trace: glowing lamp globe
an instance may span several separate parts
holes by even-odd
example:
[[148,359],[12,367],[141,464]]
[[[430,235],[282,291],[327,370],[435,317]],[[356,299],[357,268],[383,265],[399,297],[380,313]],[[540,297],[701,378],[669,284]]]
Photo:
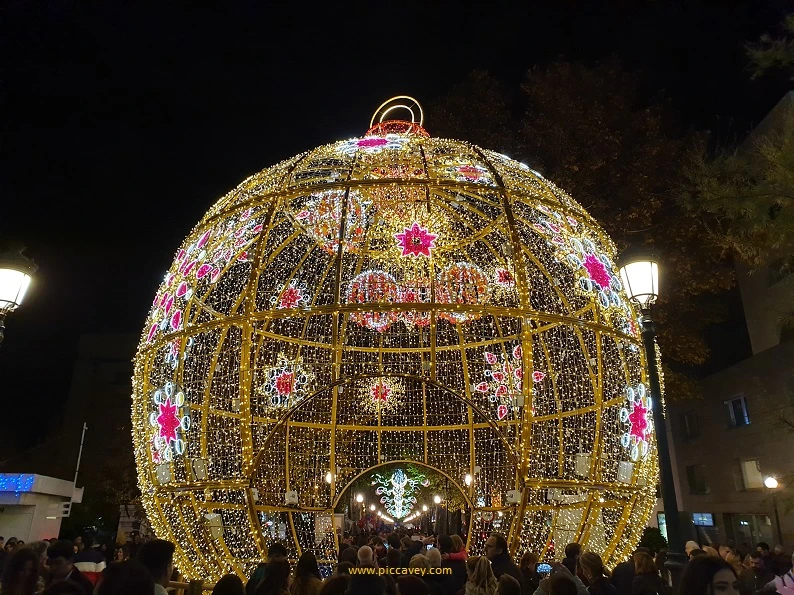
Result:
[[530,549],[549,559],[566,543],[577,541],[612,565],[635,548],[655,501],[656,467],[651,403],[635,307],[629,300],[615,267],[615,246],[597,222],[565,192],[522,163],[466,142],[429,137],[423,126],[420,105],[408,97],[381,105],[364,136],[320,146],[253,175],[213,205],[180,246],[153,300],[136,356],[132,413],[135,453],[144,508],[158,536],[175,542],[177,567],[188,577],[213,581],[230,571],[246,577],[275,541],[285,545],[292,560],[311,550],[323,564],[336,560],[338,516],[361,513],[352,502],[374,474],[396,468],[442,478],[445,505],[461,508],[470,553],[480,553],[490,530],[503,531],[515,556]]

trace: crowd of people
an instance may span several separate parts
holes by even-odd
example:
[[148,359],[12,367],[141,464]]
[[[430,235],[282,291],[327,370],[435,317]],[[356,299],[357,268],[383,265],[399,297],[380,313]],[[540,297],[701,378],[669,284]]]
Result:
[[[341,537],[338,558],[331,574],[323,579],[316,556],[305,551],[292,567],[285,547],[278,543],[271,544],[265,561],[259,564],[245,583],[235,574],[226,575],[213,586],[213,595],[673,595],[673,578],[665,564],[667,554],[639,547],[628,560],[609,571],[597,553],[583,550],[578,543],[567,544],[563,560],[543,562],[532,552],[523,553],[517,566],[509,554],[506,538],[501,533],[491,533],[484,545],[484,556],[469,556],[460,535],[429,536],[400,530],[386,533]],[[165,595],[174,575],[174,544],[164,540],[139,541],[117,549],[108,556],[107,549],[92,543],[90,539],[40,541],[26,544],[11,537],[6,543],[0,536],[0,595]],[[686,544],[687,561],[677,583],[677,595],[794,595],[793,557],[786,556],[782,547],[759,543],[754,550],[728,542],[703,546],[691,541]]]

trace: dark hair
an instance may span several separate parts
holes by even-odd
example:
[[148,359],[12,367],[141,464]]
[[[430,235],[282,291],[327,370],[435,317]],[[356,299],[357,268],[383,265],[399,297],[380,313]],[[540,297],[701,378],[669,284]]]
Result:
[[279,595],[289,587],[290,565],[287,559],[279,557],[272,560],[267,564],[267,568],[265,576],[255,590],[255,595]]
[[60,581],[56,581],[42,592],[42,595],[86,595],[84,589],[79,585],[71,581],[64,580]]
[[564,552],[566,557],[570,558],[574,558],[581,554],[581,544],[573,542],[566,545]]
[[353,547],[348,547],[340,553],[339,559],[340,563],[343,562],[348,562],[355,566],[358,560],[357,555],[357,549]]
[[295,581],[299,583],[308,578],[313,577],[320,580],[321,578],[316,557],[312,552],[305,552],[300,556],[295,569]]
[[167,540],[155,539],[142,545],[138,553],[137,558],[147,569],[154,579],[157,581],[161,580],[168,571],[168,567],[172,562],[175,549],[175,545]]
[[438,547],[442,553],[450,553],[453,546],[451,536],[444,534],[438,536],[437,543]]
[[658,569],[649,553],[639,552],[634,554],[633,558],[635,569],[635,575],[652,574],[657,574]]
[[770,551],[770,546],[765,542],[759,542],[756,546],[756,548],[760,548],[765,551]]
[[350,579],[349,574],[338,574],[340,575],[330,577],[325,580],[319,592],[319,595],[344,595],[347,589],[348,583]]
[[577,595],[578,590],[574,581],[569,577],[561,573],[556,573],[549,578],[548,591],[549,595]]
[[536,569],[539,559],[538,555],[532,552],[526,552],[521,556],[519,567],[522,572],[529,572],[534,573]]
[[498,581],[498,586],[497,595],[521,595],[521,585],[516,579],[508,574],[503,574]]
[[279,556],[287,557],[287,550],[285,546],[279,543],[274,543],[269,546],[267,556],[268,559]]
[[235,574],[227,574],[218,581],[212,591],[212,595],[245,595],[245,589],[242,580]]
[[352,575],[346,593],[349,595],[385,595],[387,585],[383,577],[375,575],[356,574]]
[[388,568],[396,568],[401,566],[401,554],[399,550],[392,548],[387,552],[386,557],[386,561],[385,566]]
[[691,550],[689,555],[691,560],[697,557],[705,556],[709,555],[703,550],[699,548],[698,548]]
[[355,564],[348,561],[341,561],[337,566],[336,571],[339,576],[343,574],[349,576],[350,574],[350,569],[355,568]]
[[73,543],[67,540],[58,540],[47,548],[47,555],[48,559],[54,559],[62,557],[68,561],[71,561],[74,557],[74,547]]
[[716,573],[721,570],[726,569],[730,570],[735,578],[736,574],[731,565],[721,558],[706,555],[693,558],[685,567],[680,580],[678,595],[704,595],[712,592],[711,588],[711,584]]
[[[12,593],[18,590],[21,592],[32,593],[36,591],[36,587],[39,574],[39,555],[31,549],[25,548],[16,551],[6,563],[1,576],[0,583],[4,592]],[[24,584],[21,581],[19,574],[28,561],[32,563],[32,571],[26,578]]]
[[492,532],[489,537],[494,537],[496,541],[496,547],[502,550],[503,554],[508,552],[508,545],[504,535],[498,532]]
[[394,548],[399,549],[401,544],[400,545],[400,540],[399,536],[395,533],[390,533],[387,538],[387,542],[390,548]]
[[147,568],[137,561],[133,560],[111,563],[103,572],[96,590],[96,595],[139,595],[143,593],[151,593],[154,589],[154,580]]
[[756,550],[752,551],[749,555],[751,559],[762,559],[763,557],[762,553]]

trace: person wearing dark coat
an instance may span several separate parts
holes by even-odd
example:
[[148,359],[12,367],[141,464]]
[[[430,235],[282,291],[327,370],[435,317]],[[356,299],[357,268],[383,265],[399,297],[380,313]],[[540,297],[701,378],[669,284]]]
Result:
[[401,561],[401,568],[408,568],[411,558],[415,555],[421,553],[423,543],[420,541],[414,540],[408,537],[403,537],[401,541],[402,546],[401,551],[402,556]]
[[581,552],[581,545],[577,543],[569,543],[565,548],[565,558],[561,561],[571,573],[575,575],[577,571],[577,562]]
[[653,559],[648,553],[641,552],[634,554],[635,574],[632,583],[632,595],[662,595],[666,591],[665,586],[659,574]]
[[497,580],[504,574],[508,574],[517,580],[523,591],[524,581],[523,576],[519,568],[512,560],[509,553],[507,543],[505,538],[501,533],[493,532],[486,541],[485,546],[485,555],[491,562],[491,568]]
[[447,558],[443,560],[443,556],[452,553],[453,547],[453,542],[449,535],[442,534],[437,537],[437,546],[442,555],[442,561],[441,568],[451,568],[452,575],[445,575],[446,583],[446,593],[454,595],[464,588],[467,581],[466,563],[464,560]]

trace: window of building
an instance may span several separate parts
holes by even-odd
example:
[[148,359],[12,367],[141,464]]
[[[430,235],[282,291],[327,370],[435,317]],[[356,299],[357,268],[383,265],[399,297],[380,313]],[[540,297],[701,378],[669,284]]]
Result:
[[697,414],[694,412],[690,412],[682,414],[682,423],[685,437],[689,439],[699,436],[700,432]]
[[686,467],[687,477],[690,494],[707,494],[711,492],[707,482],[705,465],[691,465]]
[[727,408],[729,421],[729,425],[732,427],[736,427],[749,425],[750,421],[748,412],[746,399],[744,395],[741,395],[724,402]]
[[740,465],[744,490],[756,489],[760,489],[764,487],[764,478],[761,472],[759,459],[747,459],[740,461]]

